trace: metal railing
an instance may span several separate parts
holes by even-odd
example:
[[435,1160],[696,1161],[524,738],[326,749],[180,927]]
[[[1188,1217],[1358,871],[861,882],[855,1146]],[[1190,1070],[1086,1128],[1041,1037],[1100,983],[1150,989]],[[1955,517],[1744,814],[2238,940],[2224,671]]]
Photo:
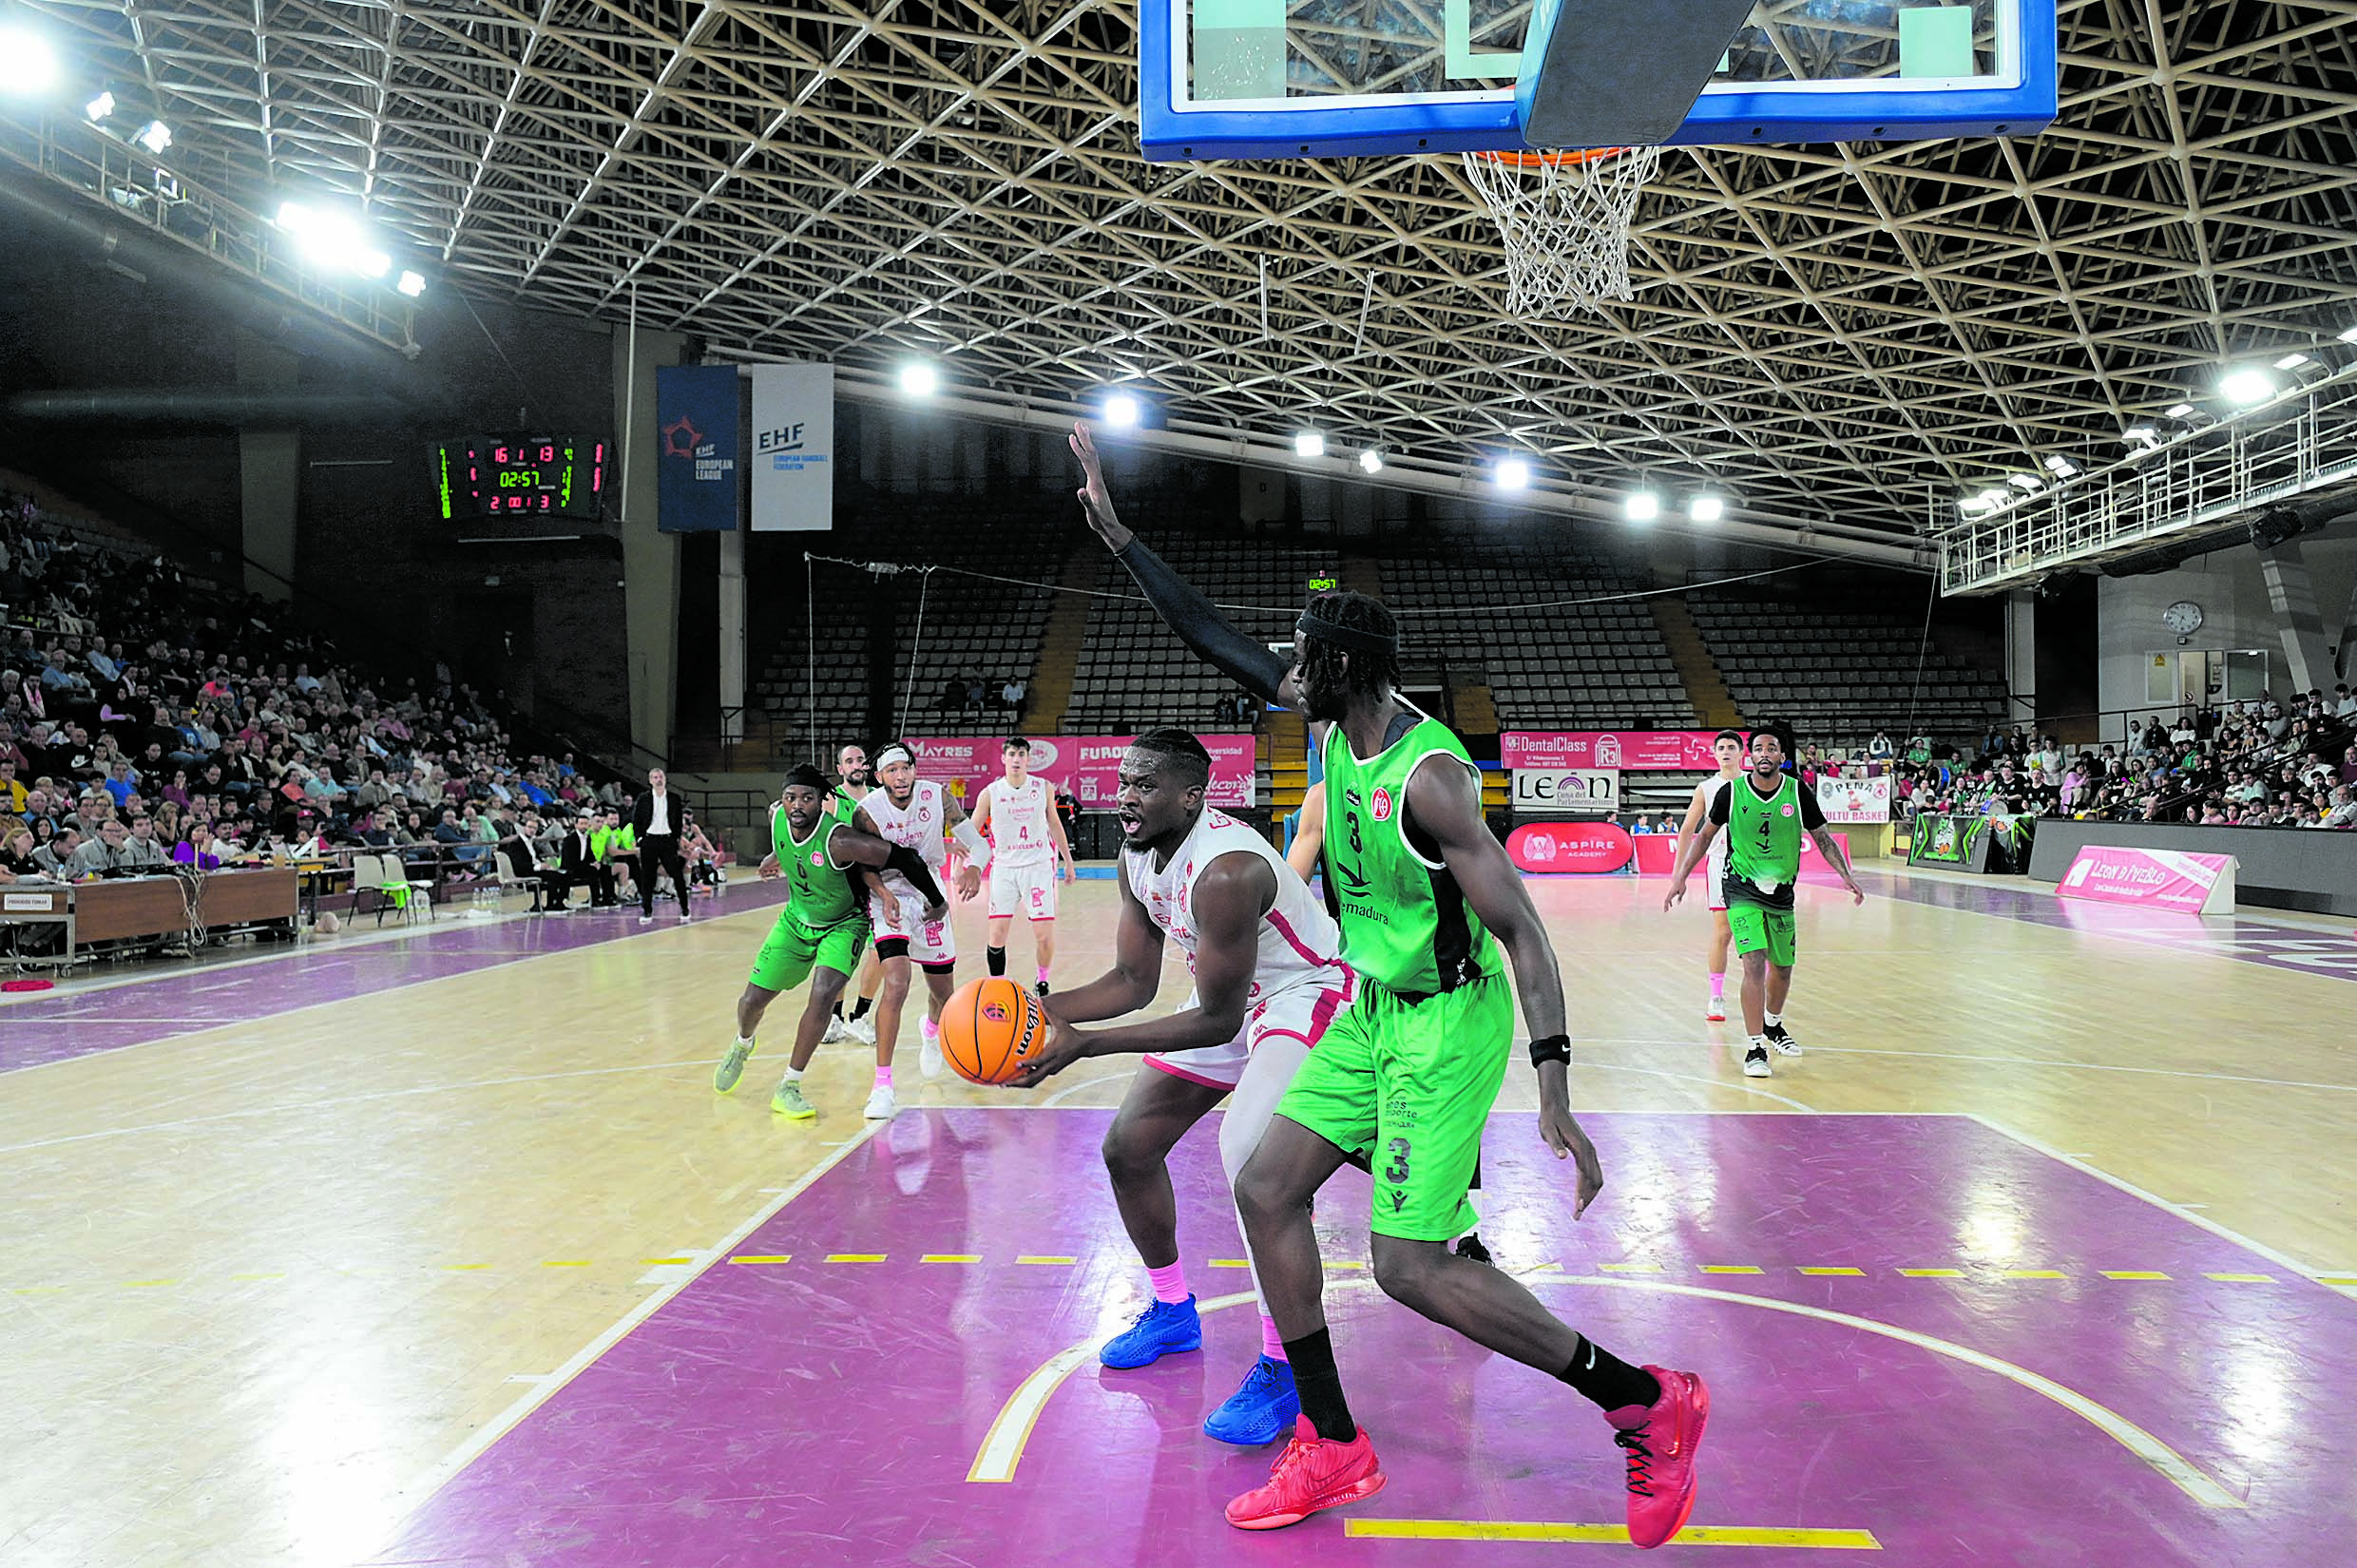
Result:
[[2189,540],[2228,526],[2255,509],[2334,485],[2357,483],[2357,363],[2217,422],[2191,428],[2118,462],[2067,480],[2040,476],[2044,487],[1951,528],[1940,537],[1942,592],[1950,595],[1983,593],[2180,536]]

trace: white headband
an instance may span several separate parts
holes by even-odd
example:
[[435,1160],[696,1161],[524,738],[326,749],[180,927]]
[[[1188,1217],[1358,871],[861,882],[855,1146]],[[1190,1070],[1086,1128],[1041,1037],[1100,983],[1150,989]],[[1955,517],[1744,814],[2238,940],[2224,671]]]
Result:
[[890,765],[895,757],[914,765],[915,758],[907,747],[894,743],[883,748],[872,761],[872,766],[877,770]]

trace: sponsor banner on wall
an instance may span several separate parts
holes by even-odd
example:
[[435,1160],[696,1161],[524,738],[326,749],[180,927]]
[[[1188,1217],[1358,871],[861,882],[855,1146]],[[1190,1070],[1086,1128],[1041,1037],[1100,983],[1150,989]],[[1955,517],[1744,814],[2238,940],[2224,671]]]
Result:
[[834,483],[834,366],[823,364],[756,365],[750,369],[752,415],[751,528],[755,531],[822,530],[832,527]]
[[1840,778],[1818,775],[1815,787],[1819,805],[1828,821],[1842,823],[1888,823],[1891,813],[1890,778],[1887,775],[1864,778]]
[[2189,913],[2232,913],[2235,897],[2236,858],[2230,855],[2091,845],[2080,849],[2057,889],[2060,896],[2106,903],[2138,905]]
[[[1068,789],[1083,809],[1110,809],[1119,794],[1119,762],[1135,736],[1031,736],[1031,773]],[[947,783],[969,808],[984,783],[1003,775],[1002,736],[910,738],[920,776]],[[1213,758],[1206,804],[1231,810],[1250,809],[1255,804],[1255,738],[1249,735],[1198,735]]]
[[[1667,876],[1675,870],[1677,839],[1675,834],[1638,835],[1635,839],[1635,858],[1639,875]],[[1812,837],[1802,836],[1799,881],[1815,885],[1841,886],[1839,873],[1819,855]],[[1850,851],[1848,834],[1836,832],[1831,834],[1847,859]],[[1690,875],[1697,879],[1705,874],[1698,864]],[[1690,889],[1699,889],[1699,880],[1690,882]]]
[[658,528],[661,532],[731,531],[738,526],[738,437],[739,378],[734,366],[660,368],[657,373]]
[[1619,773],[1616,770],[1586,770],[1556,771],[1517,769],[1511,774],[1510,806],[1515,813],[1525,815],[1542,815],[1550,813],[1602,814],[1618,810]]
[[1599,874],[1619,871],[1630,865],[1638,842],[1623,829],[1609,823],[1574,821],[1526,824],[1510,832],[1505,846],[1510,859],[1520,870],[1536,874]]
[[1579,770],[1716,771],[1712,749],[1717,731],[1641,731],[1638,732],[1505,732],[1501,737],[1503,765],[1507,768],[1562,772]]

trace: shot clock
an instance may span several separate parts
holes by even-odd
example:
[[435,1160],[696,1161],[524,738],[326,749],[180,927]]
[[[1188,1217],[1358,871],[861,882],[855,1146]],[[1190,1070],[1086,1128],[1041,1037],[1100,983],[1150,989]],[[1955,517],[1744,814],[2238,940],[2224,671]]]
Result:
[[492,435],[438,443],[431,454],[441,519],[556,517],[597,518],[609,448],[603,440],[559,435]]

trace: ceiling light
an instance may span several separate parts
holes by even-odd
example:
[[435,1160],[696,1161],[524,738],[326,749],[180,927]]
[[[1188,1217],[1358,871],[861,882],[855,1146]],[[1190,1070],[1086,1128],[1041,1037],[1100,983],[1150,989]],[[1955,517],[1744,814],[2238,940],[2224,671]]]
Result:
[[56,58],[45,37],[25,28],[0,29],[0,92],[29,94],[47,92],[59,74]]
[[1658,493],[1648,489],[1632,492],[1624,500],[1623,508],[1626,519],[1636,523],[1650,523],[1658,518],[1660,508],[1660,499]]
[[2006,483],[2022,490],[2034,492],[2043,488],[2044,482],[2034,474],[2016,474],[2009,476]]
[[167,124],[160,120],[151,120],[138,133],[134,139],[155,156],[161,157],[173,143],[173,135]]
[[2357,325],[2353,325],[2337,334],[2337,339],[2342,342],[2357,344]]
[[2066,458],[2058,454],[2046,456],[2042,463],[2047,470],[2060,478],[2067,478],[2074,475],[2079,470]]
[[1293,439],[1293,447],[1297,456],[1306,459],[1319,458],[1325,454],[1326,441],[1322,433],[1313,430],[1298,432]]
[[422,296],[427,283],[421,275],[413,271],[405,270],[400,274],[395,286],[398,293],[408,297],[416,298]]
[[1526,488],[1531,482],[1531,468],[1527,461],[1519,457],[1507,457],[1497,463],[1493,475],[1495,483],[1501,489],[1515,491]]
[[2164,411],[2164,417],[2175,419],[2183,419],[2193,414],[2195,411],[2193,404],[2180,402]]
[[2244,368],[2228,373],[2219,382],[2219,392],[2231,401],[2245,405],[2253,405],[2267,400],[2276,392],[2277,389],[2271,377],[2255,369]]
[[1714,524],[1722,520],[1725,514],[1725,500],[1720,496],[1706,493],[1695,496],[1691,501],[1688,509],[1690,518],[1696,523]]
[[116,106],[116,100],[110,91],[103,91],[85,105],[85,112],[87,119],[94,123],[102,122],[113,114]]
[[1382,458],[1378,450],[1370,448],[1361,451],[1357,459],[1358,465],[1366,474],[1372,475],[1379,473],[1384,466]]
[[1995,507],[2008,505],[2013,498],[2002,488],[1989,488],[1981,491],[1978,499],[1983,507]]
[[2132,444],[2142,443],[2157,447],[2159,438],[2156,430],[2151,426],[2135,426],[2124,431],[2121,438],[2123,443]]
[[2309,357],[2304,354],[2294,352],[2284,355],[2273,362],[2273,368],[2280,371],[2294,371],[2310,363]]
[[1988,511],[1993,504],[1986,497],[1984,492],[1963,497],[1959,504],[1961,510],[1969,513],[1979,513]]
[[919,361],[907,364],[899,371],[898,385],[905,395],[917,398],[930,397],[937,392],[939,385],[938,372],[929,363]]
[[1140,407],[1135,396],[1125,392],[1116,392],[1107,396],[1102,405],[1102,416],[1107,426],[1116,430],[1128,430],[1136,428],[1140,419]]

